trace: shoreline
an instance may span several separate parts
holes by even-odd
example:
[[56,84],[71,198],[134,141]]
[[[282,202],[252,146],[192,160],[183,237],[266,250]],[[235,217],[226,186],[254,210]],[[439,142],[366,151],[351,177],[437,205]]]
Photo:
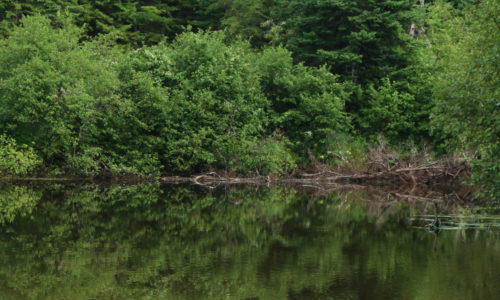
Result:
[[432,161],[424,164],[404,166],[404,162],[399,162],[384,169],[377,169],[357,170],[350,168],[335,168],[325,165],[309,165],[305,167],[296,169],[284,176],[272,175],[242,176],[233,172],[217,172],[213,171],[189,175],[150,175],[116,174],[109,173],[92,176],[39,176],[35,175],[17,176],[9,175],[0,177],[0,182],[5,181],[65,181],[118,182],[147,182],[156,181],[176,183],[189,182],[201,185],[214,182],[237,183],[312,183],[316,182],[329,183],[360,183],[370,185],[408,185],[412,186],[457,183],[470,178],[471,174],[470,167],[465,163],[459,163],[447,161]]
[[218,184],[285,184],[354,185],[388,187],[400,187],[410,190],[417,188],[459,189],[466,187],[470,190],[474,188],[463,183],[471,177],[470,167],[464,163],[450,163],[450,161],[434,161],[418,165],[406,165],[400,162],[384,169],[356,170],[347,168],[337,169],[324,165],[310,165],[304,168],[296,169],[289,174],[281,176],[274,175],[266,176],[240,176],[233,172],[208,172],[184,176],[174,175],[155,176],[112,174],[108,173],[90,177],[76,176],[0,176],[0,182],[18,181],[31,182],[81,182],[104,183],[127,183],[150,182],[175,183],[190,183],[203,186]]
[[207,172],[200,174],[186,175],[182,176],[178,175],[151,176],[104,174],[92,177],[64,176],[59,177],[41,176],[6,176],[0,177],[0,182],[17,182],[22,184],[59,182],[64,183],[88,183],[101,185],[114,184],[132,184],[156,182],[162,184],[187,184],[212,189],[219,186],[238,185],[249,185],[268,186],[284,185],[301,190],[308,190],[318,194],[324,194],[347,190],[365,190],[371,193],[378,193],[382,192],[394,198],[409,202],[433,202],[452,201],[456,203],[472,203],[478,188],[465,183],[471,176],[470,168],[467,164],[444,160],[410,165],[400,162],[382,169],[361,170],[334,168],[324,165],[311,165],[295,170],[289,174],[282,176],[240,176],[233,172]]

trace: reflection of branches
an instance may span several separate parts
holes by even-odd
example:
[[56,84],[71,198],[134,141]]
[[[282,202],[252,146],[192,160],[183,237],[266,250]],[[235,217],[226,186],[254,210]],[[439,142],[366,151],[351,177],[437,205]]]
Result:
[[433,251],[436,251],[437,241],[440,230],[439,229],[435,230],[428,229],[426,225],[426,229],[425,229],[427,233],[432,234],[434,236],[433,245]]
[[310,211],[317,202],[320,197],[328,197],[332,192],[340,197],[340,201],[337,205],[338,210],[337,217],[341,214],[346,204],[355,201],[357,202],[362,201],[364,207],[369,210],[383,223],[386,216],[398,210],[399,205],[394,205],[400,203],[405,203],[409,204],[412,210],[427,211],[429,203],[434,209],[434,224],[438,226],[439,220],[437,217],[437,207],[450,211],[468,203],[455,192],[447,193],[438,190],[417,188],[407,190],[403,187],[399,190],[392,190],[387,187],[377,188],[368,186],[348,184],[348,185],[333,183],[318,182],[314,184],[303,184],[287,185],[306,193],[310,194],[310,198],[307,204],[307,211]]
[[442,198],[436,197],[432,198],[426,197],[417,196],[409,194],[394,193],[390,193],[393,195],[402,199],[405,199],[409,201],[416,200],[414,201],[433,202],[441,202],[445,200]]
[[[434,185],[439,189],[434,189],[431,185],[419,184],[410,177],[419,175],[430,178],[443,171],[464,170],[465,166],[452,164],[448,166],[443,163],[431,162],[425,165],[404,167],[399,165],[397,169],[393,169],[389,172],[403,176],[408,184],[396,184],[401,181],[385,184],[383,180],[393,178],[389,177],[385,178],[383,172],[368,174],[343,175],[332,171],[323,171],[312,174],[302,174],[300,178],[273,179],[268,176],[260,176],[249,178],[239,178],[225,177],[214,172],[210,172],[189,178],[165,178],[164,181],[179,181],[186,182],[211,189],[215,189],[222,186],[226,189],[231,186],[240,185],[254,185],[256,190],[262,186],[281,185],[311,194],[311,198],[306,205],[307,212],[311,210],[318,197],[335,193],[340,195],[354,191],[363,191],[365,201],[374,201],[370,206],[377,206],[378,216],[385,215],[385,211],[395,203],[402,202],[409,203],[414,207],[419,204],[438,203],[450,209],[460,204],[465,204],[470,197],[472,190],[459,186],[444,186]],[[379,177],[381,185],[365,184],[364,179],[375,178]],[[448,192],[442,188],[446,188],[453,192]],[[411,172],[422,172],[415,175]],[[371,181],[374,183],[379,181]]]
[[317,199],[317,197],[313,195],[308,202],[307,207],[307,211],[310,211],[311,208],[314,203]]
[[434,210],[434,220],[426,224],[425,228],[426,232],[431,234],[434,236],[433,247],[434,252],[436,249],[438,235],[440,231],[440,222],[438,216],[437,210],[437,206],[438,206],[436,202],[433,202]]
[[172,178],[166,177],[161,179],[168,182],[184,182],[188,181],[200,186],[204,186],[210,188],[214,188],[222,184],[247,184],[268,185],[271,181],[270,176],[261,176],[250,178],[239,178],[223,177],[219,175],[215,172],[210,172],[203,174],[199,175],[192,178],[180,178],[182,177]]
[[0,185],[0,224],[4,224],[12,222],[19,216],[28,215],[32,212],[41,198],[41,193],[27,186],[7,185]]
[[438,234],[440,232],[433,232],[434,236],[433,247],[434,252],[436,249]]
[[322,171],[322,172],[311,174],[302,174],[299,176],[306,177],[316,177],[321,176],[325,174],[332,174],[338,176],[342,176],[342,174],[336,172],[330,171]]

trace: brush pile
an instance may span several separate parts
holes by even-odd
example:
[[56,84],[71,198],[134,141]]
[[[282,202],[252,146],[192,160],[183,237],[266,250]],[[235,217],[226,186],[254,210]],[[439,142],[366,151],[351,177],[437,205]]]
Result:
[[439,160],[431,160],[427,151],[422,151],[404,158],[400,157],[395,153],[391,151],[381,142],[378,147],[369,150],[365,158],[362,170],[355,170],[347,168],[340,168],[334,169],[325,165],[316,165],[316,172],[300,174],[300,178],[316,181],[361,184],[414,186],[419,185],[433,186],[440,185],[456,185],[461,183],[465,179],[470,177],[470,167],[466,162],[460,161],[454,157],[450,157]]

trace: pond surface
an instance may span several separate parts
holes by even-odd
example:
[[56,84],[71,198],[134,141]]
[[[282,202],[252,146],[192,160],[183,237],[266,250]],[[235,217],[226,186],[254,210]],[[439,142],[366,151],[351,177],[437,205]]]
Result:
[[[0,183],[0,299],[500,299],[500,220],[498,208],[481,209],[445,201],[434,204],[423,201],[408,201],[370,190],[345,190],[322,193],[312,190],[299,190],[282,186],[221,186],[212,189],[197,186],[148,184],[124,185],[62,184],[56,183],[34,184]],[[425,226],[437,216],[441,223],[441,231]]]

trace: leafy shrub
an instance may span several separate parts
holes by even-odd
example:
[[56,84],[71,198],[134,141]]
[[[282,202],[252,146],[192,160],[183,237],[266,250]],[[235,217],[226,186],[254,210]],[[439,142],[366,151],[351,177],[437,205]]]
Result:
[[0,174],[5,175],[26,175],[33,171],[41,164],[41,160],[36,154],[32,147],[25,145],[18,146],[15,140],[4,135],[0,135]]
[[118,83],[110,65],[96,51],[95,44],[81,45],[78,40],[82,31],[69,23],[58,29],[52,28],[48,19],[40,16],[22,18],[21,26],[13,28],[8,38],[0,41],[0,112],[0,130],[5,132],[21,143],[28,144],[35,141],[34,147],[46,164],[64,166],[72,159],[75,167],[80,167],[85,160],[86,165],[96,165],[88,160],[96,156],[88,155],[92,151],[93,135],[100,130],[104,130],[101,126],[106,123],[105,119],[124,104],[117,99],[116,90]]
[[69,157],[69,166],[72,171],[77,174],[86,176],[90,176],[98,174],[101,169],[100,163],[99,162],[99,158],[101,154],[101,149],[97,147],[90,147],[85,149],[77,154]]
[[436,104],[432,114],[431,123],[434,130],[441,131],[449,137],[447,144],[448,149],[457,150],[472,150],[475,154],[475,160],[472,164],[474,183],[482,187],[485,196],[494,199],[499,199],[500,189],[500,144],[499,140],[500,132],[500,78],[499,73],[500,57],[499,53],[500,33],[495,17],[500,14],[500,2],[492,0],[485,0],[460,13],[456,13],[448,2],[438,1],[431,7],[431,28],[430,37],[437,60],[436,82],[435,86]]
[[388,78],[385,78],[382,85],[376,88],[372,84],[366,89],[364,94],[367,99],[368,105],[360,111],[361,119],[360,124],[364,132],[367,132],[374,139],[377,134],[382,134],[387,137],[393,142],[397,142],[400,137],[407,136],[416,125],[411,114],[415,109],[416,102],[412,94],[398,91]]
[[[127,117],[126,133],[117,136],[133,136],[138,145],[148,145],[147,149],[156,149],[160,163],[173,172],[198,170],[209,167],[216,168],[231,168],[253,172],[255,167],[262,173],[283,172],[282,161],[292,161],[287,157],[289,151],[280,143],[270,143],[266,136],[278,130],[295,145],[293,150],[305,153],[305,148],[320,149],[326,135],[331,129],[343,130],[349,121],[342,111],[344,102],[347,96],[342,87],[326,69],[317,69],[293,64],[290,52],[282,48],[269,49],[262,52],[254,52],[247,41],[228,41],[224,32],[207,33],[186,33],[181,35],[171,44],[162,44],[133,51],[120,67],[120,75],[125,97],[134,103],[134,109]],[[263,153],[261,160],[271,159],[261,163],[245,159],[251,153]],[[279,147],[279,158],[264,153],[274,146]],[[124,139],[123,145],[131,145],[130,141]]]
[[316,157],[319,160],[335,167],[348,167],[356,170],[360,170],[364,168],[364,164],[367,147],[366,141],[360,137],[355,137],[342,132],[331,131],[328,135],[325,142],[325,149],[322,154]]
[[[221,167],[223,163],[220,156],[229,155],[231,143],[242,142],[262,134],[266,120],[264,108],[267,101],[260,91],[259,84],[251,66],[250,46],[243,42],[236,42],[229,46],[225,44],[223,33],[187,33],[180,36],[170,45],[164,44],[149,48],[145,48],[132,52],[120,67],[120,75],[125,96],[133,103],[133,110],[123,117],[129,121],[124,123],[126,132],[119,133],[118,143],[130,147],[140,146],[137,150],[156,153],[160,162],[169,170],[177,172],[198,170],[211,165]],[[127,136],[136,141],[123,140]]]
[[[71,24],[62,24],[60,28],[52,28],[48,19],[37,16],[24,18],[20,26],[13,29],[8,37],[0,42],[0,64],[7,67],[0,70],[0,131],[5,132],[24,145],[34,142],[34,148],[52,170],[90,176],[106,171],[122,173],[157,174],[161,171],[174,173],[199,171],[211,168],[231,168],[243,172],[257,172],[264,174],[287,172],[294,163],[291,152],[304,156],[308,149],[320,154],[325,149],[326,137],[331,130],[346,131],[349,121],[343,111],[348,94],[344,88],[326,68],[313,68],[293,63],[290,52],[282,48],[271,48],[264,51],[253,51],[249,42],[229,39],[225,32],[182,33],[173,42],[122,53],[111,48],[112,37],[108,36],[81,44],[78,39],[82,31]],[[283,132],[283,137],[273,137],[273,132]]]
[[228,163],[231,169],[247,174],[252,173],[259,175],[282,175],[293,170],[296,166],[295,159],[290,149],[291,145],[288,140],[278,135],[273,136],[256,141],[247,141],[244,143],[238,143],[234,147],[238,149],[229,157]]
[[42,196],[42,193],[27,186],[4,185],[0,185],[0,225],[4,225],[13,222],[17,218],[30,215],[35,208]]
[[333,130],[346,131],[349,127],[349,120],[344,111],[344,105],[349,96],[344,84],[337,82],[337,78],[324,67],[318,68],[312,68],[299,64],[294,64],[290,52],[283,48],[267,48],[257,57],[256,64],[261,75],[262,90],[271,103],[270,111],[271,130],[279,130],[295,144],[295,151],[304,157],[308,148],[318,153],[323,153],[327,135]]

